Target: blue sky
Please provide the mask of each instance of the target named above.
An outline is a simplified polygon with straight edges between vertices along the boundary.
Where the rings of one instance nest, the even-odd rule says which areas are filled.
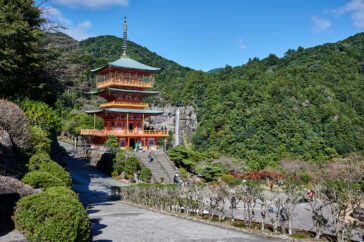
[[[46,4],[42,5],[46,14],[54,21],[63,25],[68,28],[62,31],[78,40],[101,35],[109,35],[122,36],[122,29],[123,17],[127,16],[128,32],[128,39],[135,42],[164,57],[185,66],[205,71],[218,67],[242,65],[247,62],[249,58],[257,57],[261,59],[273,53],[280,57],[289,49],[295,49],[299,46],[306,48],[325,43],[338,41],[360,32],[364,31],[364,0],[247,0],[179,0],[51,0]]]

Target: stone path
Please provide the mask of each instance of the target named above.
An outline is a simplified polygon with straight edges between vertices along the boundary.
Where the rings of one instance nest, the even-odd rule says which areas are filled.
[[[67,165],[67,170],[71,173],[73,180],[73,189],[79,194],[81,202],[89,208],[88,213],[90,217],[92,225],[92,233],[94,241],[131,241],[135,242],[140,241],[210,241],[274,241],[269,239],[201,223],[175,217],[128,205],[119,201],[111,201],[108,199],[110,195],[110,185],[116,185],[123,186],[124,184],[106,176],[93,167],[85,163],[81,158],[69,156],[64,158]],[[67,144],[61,143],[68,151],[71,148]]]

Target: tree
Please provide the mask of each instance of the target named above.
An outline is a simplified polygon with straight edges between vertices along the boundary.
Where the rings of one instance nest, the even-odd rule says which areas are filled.
[[[293,178],[287,178],[285,182],[285,186],[284,188],[285,194],[283,194],[284,197],[282,206],[286,213],[287,217],[288,227],[288,232],[290,236],[292,233],[292,220],[295,215],[295,210],[297,206],[303,197],[302,194],[302,188],[300,185],[299,181]]]
[[[46,89],[48,82],[43,75],[43,64],[44,54],[41,49],[44,36],[41,28],[45,21],[41,14],[41,10],[35,6],[34,0],[1,0],[0,3],[0,90],[0,97],[19,97],[30,96],[38,99],[42,96],[46,96],[49,94]]]
[[[55,110],[47,104],[43,102],[37,101],[27,100],[23,102],[22,101],[21,107],[26,114],[27,118],[31,125],[35,125],[40,127],[44,130],[49,132],[50,131],[60,131],[61,129],[61,120],[59,116]]]
[[[333,228],[333,232],[336,236],[338,241],[343,241],[350,240],[354,235],[354,230],[360,226],[356,221],[346,221],[346,216],[353,212],[354,208],[360,205],[363,201],[363,194],[360,189],[359,185],[355,184],[350,184],[343,181],[338,181],[328,180],[323,184],[321,189],[319,190],[320,196],[327,205],[329,209],[330,213],[330,219],[327,219]]]
[[[118,144],[118,138],[116,136],[112,135],[109,135],[107,141],[103,144],[107,147],[108,147],[111,153],[115,154],[118,150],[119,145]]]

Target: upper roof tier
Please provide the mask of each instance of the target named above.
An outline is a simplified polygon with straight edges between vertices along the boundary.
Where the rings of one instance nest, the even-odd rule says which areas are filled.
[[[159,73],[161,70],[161,68],[152,67],[141,63],[132,59],[124,56],[119,59],[113,62],[109,62],[108,64],[103,67],[98,68],[90,71],[98,74],[102,74],[103,70],[105,70],[108,68],[115,68],[125,70],[133,70],[137,71],[155,73]]]

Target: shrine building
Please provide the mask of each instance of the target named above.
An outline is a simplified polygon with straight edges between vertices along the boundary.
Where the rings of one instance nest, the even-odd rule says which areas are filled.
[[[148,90],[153,87],[154,78],[153,74],[160,72],[160,68],[151,67],[136,61],[128,57],[126,52],[127,46],[127,32],[126,19],[124,19],[123,52],[121,58],[102,67],[91,70],[96,76],[98,90],[93,92],[87,93],[105,98],[106,102],[100,105],[100,109],[85,111],[86,113],[94,116],[94,129],[81,129],[81,135],[88,138],[92,148],[97,148],[101,149],[110,135],[117,136],[119,147],[123,148],[134,147],[138,143],[140,148],[145,150],[150,149],[157,149],[157,140],[160,138],[165,138],[169,136],[168,130],[164,129],[160,130],[156,130],[151,127],[146,127],[144,123],[145,118],[162,114],[164,111],[148,110],[148,103],[142,103],[143,99],[150,96],[159,94],[159,92]],[[100,130],[96,130],[96,115],[104,119],[104,128]]]

